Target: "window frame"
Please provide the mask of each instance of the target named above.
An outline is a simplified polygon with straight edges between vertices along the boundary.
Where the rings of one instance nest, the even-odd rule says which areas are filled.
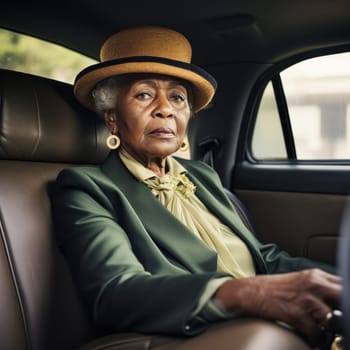
[[[315,165],[325,165],[338,166],[350,165],[350,154],[348,159],[297,159],[295,142],[289,112],[288,105],[283,86],[283,82],[280,73],[284,70],[294,65],[306,60],[328,55],[333,55],[348,52],[350,53],[350,46],[345,46],[333,52],[329,50],[318,50],[314,52],[291,58],[284,62],[279,63],[273,68],[265,73],[259,83],[260,87],[250,110],[246,111],[250,116],[247,126],[244,144],[240,143],[242,147],[239,148],[243,151],[242,156],[242,160],[254,164],[272,164],[281,165],[286,164]],[[260,105],[266,88],[269,83],[271,83],[280,120],[283,139],[285,143],[287,159],[258,159],[254,157],[252,150],[252,140],[255,126],[258,115]]]

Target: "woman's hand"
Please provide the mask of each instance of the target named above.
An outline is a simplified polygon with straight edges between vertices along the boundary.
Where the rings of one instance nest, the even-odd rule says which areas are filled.
[[[295,328],[307,336],[312,343],[317,342],[322,332],[322,327],[325,323],[327,314],[338,305],[342,289],[341,283],[341,279],[337,276],[330,274],[318,269],[311,269],[297,272],[275,275],[263,275],[250,278],[240,279],[233,279],[226,282],[216,292],[215,296],[227,309],[237,316],[248,316],[259,317],[270,320],[281,321]]]

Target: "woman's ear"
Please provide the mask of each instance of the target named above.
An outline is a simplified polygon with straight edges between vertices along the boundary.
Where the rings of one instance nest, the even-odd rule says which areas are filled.
[[[118,130],[116,120],[116,115],[115,111],[111,110],[107,111],[105,111],[103,115],[107,127],[111,133],[112,134],[116,134]]]

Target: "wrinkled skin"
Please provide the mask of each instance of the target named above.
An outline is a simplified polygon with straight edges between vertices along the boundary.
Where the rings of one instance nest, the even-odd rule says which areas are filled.
[[[215,296],[219,299],[226,308],[238,316],[253,316],[271,320],[284,322],[304,334],[312,344],[318,344],[322,335],[322,329],[328,312],[337,307],[342,290],[341,279],[337,276],[330,274],[318,269],[303,270],[305,271],[274,275],[262,275],[250,278],[229,280],[222,285],[218,290]]]
[[[107,126],[112,134],[119,134],[123,148],[138,161],[157,175],[161,176],[165,174],[165,158],[179,149],[186,135],[186,129],[191,114],[191,110],[186,87],[179,81],[173,78],[162,76],[153,76],[151,74],[149,78],[134,79],[120,87],[116,104],[115,109],[106,112],[104,116]]]

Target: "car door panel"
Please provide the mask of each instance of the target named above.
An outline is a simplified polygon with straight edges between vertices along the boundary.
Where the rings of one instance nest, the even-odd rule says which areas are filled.
[[[295,256],[303,256],[329,263],[336,264],[336,250],[338,242],[338,233],[349,186],[350,172],[344,168],[332,171],[328,167],[313,169],[308,166],[289,167],[261,165],[250,165],[246,161],[237,165],[235,173],[234,191],[247,208],[251,216],[259,238],[264,242],[275,242],[283,249]]]

